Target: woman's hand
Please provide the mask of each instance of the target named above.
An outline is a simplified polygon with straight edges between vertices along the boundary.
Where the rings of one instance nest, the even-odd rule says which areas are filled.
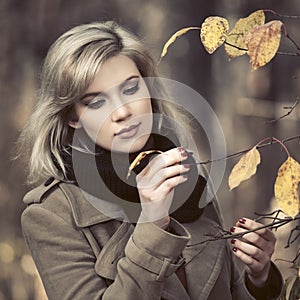
[[[245,264],[245,271],[247,272],[248,276],[251,281],[255,286],[260,287],[264,286],[267,281],[269,273],[271,262],[271,257],[274,251],[276,241],[276,237],[271,230],[267,228],[264,228],[257,231],[248,233],[244,235],[241,239],[234,239],[231,241],[234,246],[232,250],[237,257]],[[244,232],[248,230],[252,230],[263,225],[250,219],[245,218],[241,218],[236,224],[236,226],[231,228],[230,231],[235,234]]]
[[[138,174],[136,178],[138,190],[142,207],[142,213],[139,222],[152,222],[164,229],[168,228],[169,220],[169,209],[172,203],[174,191],[174,188],[178,185],[186,181],[188,177],[184,174],[188,171],[190,167],[189,165],[179,164],[187,158],[187,154],[183,148],[179,147],[170,150],[158,155],[150,161],[146,167]]]

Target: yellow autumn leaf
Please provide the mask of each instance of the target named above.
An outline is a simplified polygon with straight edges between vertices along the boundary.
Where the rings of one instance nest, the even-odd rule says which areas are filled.
[[[126,178],[128,179],[130,175],[132,170],[137,166],[138,166],[143,159],[148,155],[154,153],[163,153],[162,151],[158,150],[147,150],[149,151],[144,151],[140,153],[139,154],[130,165],[128,171],[127,176]]]
[[[188,27],[179,30],[173,34],[165,44],[162,51],[160,58],[161,59],[166,55],[169,47],[172,43],[174,43],[177,38],[183,35],[189,31],[195,29],[199,30],[201,28],[197,27]]]
[[[269,62],[275,55],[278,50],[280,44],[281,36],[281,32],[282,22],[278,20],[274,20],[276,21],[271,21],[263,25],[255,27],[249,32],[245,38],[245,43],[248,49],[248,53],[253,70],[263,66]]]
[[[274,188],[274,192],[279,208],[291,217],[295,217],[299,212],[299,204],[298,187],[298,183],[300,180],[300,167],[299,163],[289,156],[287,160],[280,166],[275,183]]]
[[[225,49],[227,55],[229,59],[235,58],[236,57],[247,53],[247,47],[244,41],[244,39],[248,32],[255,26],[263,25],[265,22],[265,15],[263,10],[259,10],[250,14],[248,17],[239,19],[232,30],[227,36],[226,40]]]
[[[229,177],[228,182],[230,189],[231,190],[239,185],[241,182],[246,180],[256,173],[257,167],[261,161],[259,152],[255,145],[252,149],[242,156],[238,163],[233,168]]]
[[[208,53],[211,54],[224,43],[225,40],[229,29],[229,25],[227,19],[221,17],[215,16],[211,16],[207,18],[204,21],[201,26],[200,37],[202,43]]]

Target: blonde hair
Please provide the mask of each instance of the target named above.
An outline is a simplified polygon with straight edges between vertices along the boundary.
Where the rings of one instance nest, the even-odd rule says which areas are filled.
[[[157,77],[154,61],[141,40],[128,31],[112,21],[98,22],[76,26],[59,37],[49,50],[44,62],[41,75],[41,86],[37,103],[31,117],[20,136],[20,152],[29,158],[28,182],[32,184],[50,177],[65,179],[67,172],[63,157],[65,151],[72,142],[74,130],[68,124],[72,114],[73,105],[82,95],[88,87],[104,61],[113,56],[119,54],[125,55],[134,61],[138,69],[143,77]],[[160,101],[153,107],[153,111],[176,119],[184,117],[181,113],[165,101]],[[163,88],[158,85],[156,93],[163,93]]]

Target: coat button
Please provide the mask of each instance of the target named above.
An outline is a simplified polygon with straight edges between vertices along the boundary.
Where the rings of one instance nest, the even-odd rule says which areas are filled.
[[[48,179],[47,180],[44,184],[45,187],[49,186],[54,180],[54,177],[51,177]]]

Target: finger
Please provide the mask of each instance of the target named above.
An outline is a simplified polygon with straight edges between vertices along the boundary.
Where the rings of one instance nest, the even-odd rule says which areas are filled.
[[[180,175],[182,176],[178,176],[170,178],[164,181],[156,190],[156,192],[160,194],[165,195],[171,192],[174,188],[180,184],[185,182],[187,180],[187,176],[185,175]]]
[[[252,268],[250,269],[259,269],[261,266],[260,262],[253,257],[245,253],[240,249],[236,247],[233,247],[232,250],[235,255],[236,256],[246,265],[250,267]]]
[[[236,224],[237,226],[242,227],[248,230],[253,230],[262,226],[264,225],[262,224],[247,218],[240,218]],[[254,231],[265,239],[265,240],[273,242],[276,242],[276,238],[274,234],[270,229],[267,228],[263,228],[256,231]]]
[[[186,181],[188,176],[184,175],[180,175],[182,176],[171,177],[173,178],[168,179],[156,188],[140,188],[139,186],[139,192],[141,201],[144,202],[156,202],[163,201],[171,196],[170,195],[170,194],[176,186]]]
[[[262,271],[266,265],[266,264],[261,262],[257,260],[253,257],[245,253],[241,250],[235,247],[232,249],[235,256],[237,256],[245,265],[245,269],[248,274],[252,274],[253,275],[258,273]]]
[[[143,178],[139,177],[138,184],[139,185],[137,185],[139,189],[157,189],[163,182],[169,178],[175,177],[176,176],[181,175],[189,171],[191,165],[187,164],[179,165],[178,164],[159,170],[150,180],[149,176],[144,176]]]
[[[244,253],[262,263],[264,263],[268,261],[269,259],[268,255],[262,250],[254,245],[248,243],[243,241],[244,240],[232,240],[232,245],[233,243],[234,247],[240,250]]]
[[[144,199],[145,200],[141,199],[142,211],[145,216],[147,216],[148,221],[155,221],[165,217],[169,215],[169,210],[172,203],[174,192],[174,187],[179,184],[187,180],[184,176],[178,176],[173,178],[172,178],[165,182],[163,186],[160,186],[160,188],[150,193],[149,196]]]
[[[269,256],[271,257],[274,251],[274,243],[266,240],[261,236],[255,232],[249,232],[251,233],[247,233],[242,236],[242,240],[246,241],[249,243],[254,245],[263,251]],[[247,232],[247,230],[239,227],[233,227],[231,231],[234,231],[234,233],[238,234],[240,233]]]
[[[182,147],[178,147],[180,148],[174,148],[163,153],[158,155],[152,159],[146,167],[140,172],[138,176],[146,176],[146,175],[151,177],[152,175],[157,173],[159,170],[175,164],[185,160],[186,158],[187,160],[187,154]]]

